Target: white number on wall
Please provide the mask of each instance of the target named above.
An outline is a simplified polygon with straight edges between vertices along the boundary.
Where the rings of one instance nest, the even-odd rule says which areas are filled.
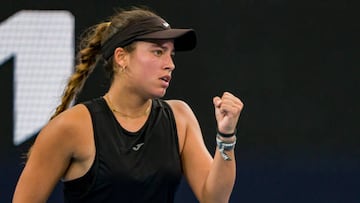
[[[48,120],[57,105],[65,83],[68,77],[73,71],[74,45],[74,18],[72,14],[66,11],[48,11],[24,10],[16,13],[4,21],[0,23],[0,65],[14,56],[14,85],[15,89],[14,96],[14,144],[18,145],[25,141],[41,129]]]

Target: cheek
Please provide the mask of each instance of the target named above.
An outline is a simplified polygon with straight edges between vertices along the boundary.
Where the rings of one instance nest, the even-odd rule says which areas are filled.
[[[138,57],[138,61],[137,59],[135,64],[136,70],[139,76],[144,77],[145,81],[146,80],[148,76],[149,77],[154,74],[156,70],[159,65],[157,61],[148,57],[144,56],[142,57]]]

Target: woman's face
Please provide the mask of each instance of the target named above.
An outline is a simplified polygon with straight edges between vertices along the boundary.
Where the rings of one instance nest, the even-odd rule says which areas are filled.
[[[135,50],[131,52],[128,56],[126,71],[127,78],[127,82],[130,88],[133,88],[133,91],[152,97],[163,97],[165,94],[170,82],[172,71],[176,68],[173,61],[174,51],[174,44],[172,40],[158,40],[154,41],[141,41],[135,42]]]

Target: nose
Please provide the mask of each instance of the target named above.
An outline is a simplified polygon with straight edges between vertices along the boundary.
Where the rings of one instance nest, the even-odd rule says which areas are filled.
[[[175,65],[174,63],[172,54],[169,54],[166,58],[165,69],[172,71],[175,69]]]

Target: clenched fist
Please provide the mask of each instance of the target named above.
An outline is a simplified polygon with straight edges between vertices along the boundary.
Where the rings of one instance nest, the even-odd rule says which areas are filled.
[[[228,92],[224,92],[222,96],[221,97],[217,96],[213,98],[213,101],[215,109],[215,115],[217,122],[218,130],[220,133],[227,134],[231,134],[235,132],[236,126],[241,112],[243,108],[243,104],[241,100],[232,94]]]

